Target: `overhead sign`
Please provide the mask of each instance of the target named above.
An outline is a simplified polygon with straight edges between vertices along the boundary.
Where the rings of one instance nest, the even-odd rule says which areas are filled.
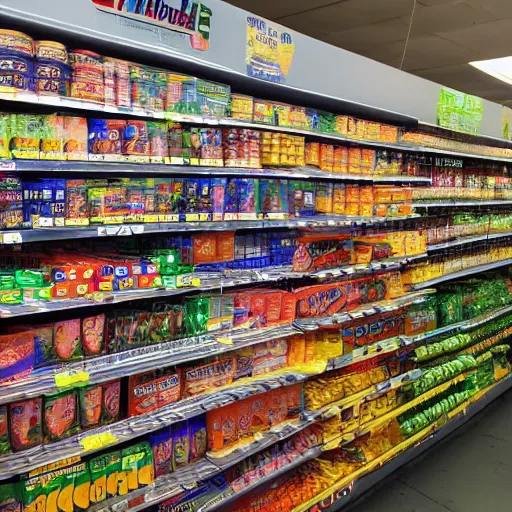
[[[98,9],[117,15],[184,33],[190,34],[191,47],[198,50],[208,50],[209,46],[211,10],[204,4],[190,0],[92,0]]]
[[[292,36],[289,32],[280,31],[277,26],[273,25],[268,21],[255,16],[247,16],[247,30],[246,53],[247,74],[252,77],[279,83],[285,82],[287,76],[292,63],[294,52],[294,44]]]

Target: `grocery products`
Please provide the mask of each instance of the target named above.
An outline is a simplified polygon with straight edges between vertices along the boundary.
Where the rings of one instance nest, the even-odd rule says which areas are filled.
[[[330,507],[364,476],[417,445],[453,420],[472,416],[470,405],[492,391],[509,387],[512,286],[510,278],[511,180],[508,165],[491,159],[510,157],[510,149],[481,146],[455,134],[443,138],[424,124],[416,131],[352,116],[340,102],[325,112],[332,99],[307,96],[308,107],[245,95],[247,81],[238,78],[231,86],[161,68],[148,48],[144,64],[102,55],[98,40],[92,52],[83,41],[77,47],[0,28],[0,94],[9,106],[0,112],[0,318],[0,509],[76,512],[93,508],[144,508],[167,511],[226,508],[256,512],[316,510],[318,502]],[[180,10],[160,3],[153,15],[192,35],[194,48],[204,47],[212,13],[206,5],[191,2]],[[279,65],[289,67],[294,43],[282,33]],[[270,63],[252,56],[252,65],[275,77],[277,71]],[[131,15],[152,17],[138,5],[125,5]],[[258,37],[273,39],[273,28],[258,29]],[[467,152],[475,157],[454,158],[447,152]],[[194,70],[198,60],[192,56],[183,66]],[[170,35],[162,31],[159,44],[168,45]]]

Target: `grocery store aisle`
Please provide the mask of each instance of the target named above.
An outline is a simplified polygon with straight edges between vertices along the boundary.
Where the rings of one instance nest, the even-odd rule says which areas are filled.
[[[396,472],[368,497],[364,497],[350,508],[350,512],[507,512],[511,511],[512,495],[512,390],[509,390],[460,429],[422,456]]]

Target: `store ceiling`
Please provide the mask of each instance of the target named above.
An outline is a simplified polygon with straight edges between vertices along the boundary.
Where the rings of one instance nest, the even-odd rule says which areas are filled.
[[[403,70],[450,87],[501,103],[512,106],[512,86],[493,78],[470,66],[468,62],[512,55],[512,0],[417,0],[411,33],[403,66]],[[399,68],[409,27],[414,0],[227,0],[232,4],[280,23],[295,30],[334,45]]]

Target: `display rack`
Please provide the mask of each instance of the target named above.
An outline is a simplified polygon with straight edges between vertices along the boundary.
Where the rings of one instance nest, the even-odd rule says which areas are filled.
[[[47,18],[28,0],[22,0],[19,12],[3,0],[4,29],[22,29],[40,39],[50,39],[87,50],[79,59],[97,59],[89,50],[138,61],[128,75],[113,74],[116,87],[125,79],[132,104],[149,82],[147,101],[162,101],[162,107],[121,106],[117,97],[95,101],[75,97],[81,68],[69,65],[68,94],[35,94],[42,75],[30,77],[24,90],[0,90],[0,100],[8,113],[0,118],[0,187],[0,253],[0,426],[0,499],[22,511],[64,510],[169,512],[174,506],[199,512],[255,510],[262,497],[282,512],[341,510],[383,478],[455,430],[512,385],[508,340],[512,333],[511,258],[502,258],[510,244],[512,193],[512,143],[492,136],[495,109],[488,104],[481,137],[435,128],[420,116],[419,97],[400,114],[384,96],[385,108],[328,94],[323,84],[314,88],[255,79],[236,69],[220,64],[213,39],[210,53],[167,47],[162,42],[177,35],[171,29],[119,17],[112,35],[104,32],[107,13],[95,12],[98,30],[65,14]],[[165,132],[162,154],[150,155],[150,141],[139,154],[130,147],[103,153],[88,142],[78,161],[69,160],[61,138],[60,160],[46,154],[49,137],[34,135],[37,157],[16,152],[23,114],[32,109],[41,115],[80,116],[91,141],[94,117],[145,131],[152,122]],[[415,269],[472,256],[475,243],[488,262],[441,275],[430,272],[421,283],[409,278]],[[258,141],[255,161],[233,165],[227,133],[245,138],[250,131]],[[256,110],[237,114],[233,97],[259,96],[273,114],[257,118]],[[503,216],[478,232],[463,215],[496,211]],[[201,138],[211,129],[223,138],[220,157],[203,156],[214,147]],[[179,32],[210,47],[202,22]],[[445,210],[457,217],[457,237],[436,217]],[[83,215],[73,218],[68,193],[85,204]],[[316,486],[312,496],[294,480],[304,473]],[[131,23],[157,35],[158,43],[132,31]],[[9,44],[11,33],[0,30],[0,49]],[[446,241],[428,244],[426,230],[440,228],[433,239]],[[318,459],[332,463],[332,471],[323,475]],[[430,187],[453,188],[453,194],[427,192]],[[179,113],[175,95],[194,113]],[[72,324],[77,330],[72,340],[61,336]],[[276,500],[275,490],[291,497],[285,505]],[[160,212],[155,206],[159,193],[167,201]],[[188,16],[207,7],[193,2]],[[193,95],[204,95],[199,115]],[[328,156],[336,147],[339,171]],[[12,58],[19,59],[24,46],[19,41]],[[278,163],[263,160],[271,150]],[[228,183],[235,204],[228,207]],[[289,140],[276,151],[274,140]],[[347,465],[334,479],[338,462]],[[88,265],[83,275],[74,267]],[[246,183],[254,188],[244,196]]]

